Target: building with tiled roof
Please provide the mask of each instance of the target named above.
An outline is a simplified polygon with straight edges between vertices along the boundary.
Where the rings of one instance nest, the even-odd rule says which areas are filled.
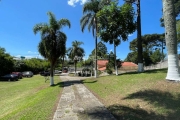
[[[120,65],[122,65],[120,69],[123,70],[136,70],[138,67],[138,65],[132,62],[122,62],[122,64]]]
[[[97,62],[98,70],[102,71],[106,70],[106,65],[108,62],[108,60],[97,60]]]

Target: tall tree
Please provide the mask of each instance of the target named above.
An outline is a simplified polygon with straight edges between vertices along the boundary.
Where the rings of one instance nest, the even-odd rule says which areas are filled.
[[[33,30],[36,35],[38,31],[39,32],[41,33],[41,40],[38,46],[38,50],[41,55],[45,58],[47,58],[50,63],[50,83],[51,86],[54,85],[54,78],[53,80],[54,72],[54,67],[59,57],[64,55],[66,48],[66,41],[67,39],[66,34],[61,31],[61,30],[64,26],[68,26],[70,28],[71,25],[69,20],[68,19],[64,19],[56,20],[56,19],[53,13],[49,12],[48,11],[49,20],[49,24],[45,23],[40,23],[35,25],[33,29]]]
[[[111,4],[105,7],[101,10],[98,12],[97,17],[99,17],[101,18],[99,24],[98,23],[99,31],[99,35],[102,41],[103,40],[105,42],[109,42],[110,44],[114,44],[114,49],[115,59],[114,57],[116,71],[116,75],[118,74],[117,70],[116,59],[116,48],[121,42],[121,40],[125,41],[128,39],[128,35],[134,32],[136,28],[136,23],[134,20],[134,11],[132,6],[128,4],[124,4],[123,6],[118,6],[118,2],[116,0],[115,2],[111,2]]]
[[[180,8],[180,0],[175,0],[173,1],[175,8],[175,16],[177,19],[178,20],[179,20]],[[164,17],[160,18],[161,26],[164,27],[164,18],[162,18]]]
[[[0,70],[0,76],[1,76],[8,73],[12,72],[14,64],[14,61],[12,56],[10,56],[7,52],[6,54],[6,50],[4,48],[0,47],[0,67],[1,65]]]
[[[175,17],[176,17],[174,4],[173,1],[175,0],[163,0],[163,13],[165,28],[165,34],[166,44],[168,52],[168,70],[166,78],[168,80],[173,80],[180,81],[179,64],[177,50],[177,38],[176,25],[176,21]]]
[[[74,61],[75,71],[75,76],[76,74],[76,65],[78,60],[82,60],[82,58],[85,54],[84,55],[85,52],[83,48],[81,47],[80,46],[84,43],[76,40],[72,42],[72,48],[71,46],[68,50],[68,55],[70,59]]]
[[[138,64],[137,56],[137,54],[138,56],[137,51],[133,51],[129,53],[128,54],[124,61],[127,62],[132,62],[136,64]]]
[[[97,59],[98,57],[101,58],[106,58],[107,56],[107,48],[105,44],[101,41],[99,43],[98,41],[97,48]],[[94,57],[95,55],[95,49],[94,49],[89,56],[90,57]]]
[[[146,34],[141,37],[141,38],[143,42],[142,41],[143,50],[147,50],[145,49],[149,50],[155,48],[159,48],[164,49],[165,43],[165,38],[164,34]],[[137,38],[135,39],[130,42],[130,46],[129,47],[131,51],[137,51],[138,47],[137,49]]]
[[[161,61],[157,61],[153,62],[151,55],[153,54],[155,49],[161,49],[161,60],[163,60],[165,56],[164,55],[163,51],[165,48],[165,41],[164,34],[145,34],[145,35],[141,37],[141,38],[143,42],[142,41],[144,61],[145,66],[147,66],[151,64],[156,64],[154,63],[159,62]],[[130,46],[129,46],[131,51],[133,52],[129,53],[126,59],[126,61],[130,61],[136,63],[137,65],[136,57],[137,59],[137,49],[138,51],[137,44],[137,38],[135,39],[130,42]]]
[[[97,78],[97,41],[98,25],[97,27],[98,21],[98,17],[96,15],[100,9],[101,10],[105,5],[110,4],[108,3],[112,0],[90,0],[84,4],[83,9],[83,14],[84,14],[80,21],[82,31],[82,33],[87,25],[88,27],[89,32],[92,29],[93,36],[95,36],[95,78]]]

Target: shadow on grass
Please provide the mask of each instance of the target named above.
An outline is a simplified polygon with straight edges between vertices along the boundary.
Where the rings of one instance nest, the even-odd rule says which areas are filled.
[[[143,91],[139,91],[135,93],[131,94],[125,98],[123,99],[141,99],[148,102],[149,103],[153,105],[157,108],[159,108],[163,110],[163,111],[167,111],[167,112],[161,115],[157,115],[157,114],[152,112],[150,113],[149,113],[145,110],[137,108],[138,109],[127,108],[129,107],[123,106],[117,106],[119,105],[110,106],[109,108],[112,112],[113,114],[114,112],[118,119],[120,117],[126,116],[129,114],[132,118],[136,118],[139,120],[141,120],[141,118],[149,120],[149,118],[157,120],[165,119],[168,120],[179,120],[180,118],[180,94],[176,95],[172,95],[171,93],[167,92],[151,90],[145,90]],[[119,113],[119,114],[116,113],[120,112]]]
[[[137,74],[142,74],[136,71],[132,71],[134,72],[127,72],[118,74],[118,76],[124,75]]]
[[[159,69],[151,70],[147,70],[143,73],[167,73],[167,68],[163,68],[165,69]]]
[[[142,73],[150,73],[148,74],[153,73],[167,73],[167,68],[163,68],[165,69],[159,69],[151,70],[147,70],[143,72]],[[121,73],[118,75],[123,75],[136,74],[141,74],[140,72],[134,71],[133,72],[129,72]]]
[[[75,84],[79,84],[90,83],[94,83],[98,81],[96,80],[91,81],[79,80],[72,80],[70,81],[58,82],[58,83],[53,85],[52,87],[58,86],[61,87],[65,87],[70,86]]]
[[[117,120],[164,120],[164,116],[158,115],[155,113],[151,111],[152,112],[146,112],[148,111],[139,108],[133,109],[135,108],[131,108],[127,106],[123,106],[116,104],[117,105],[112,105],[108,107],[108,109]]]
[[[96,83],[97,81],[98,80],[93,80],[89,81],[91,80],[85,81],[87,80],[81,80],[82,83]]]

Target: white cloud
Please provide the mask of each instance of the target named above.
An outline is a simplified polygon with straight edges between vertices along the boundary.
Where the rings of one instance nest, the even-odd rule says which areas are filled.
[[[32,53],[32,51],[28,51],[28,53]]]
[[[110,49],[110,53],[112,50],[113,49]]]
[[[75,7],[76,6],[75,3],[76,5],[79,1],[81,5],[82,5],[88,1],[89,0],[68,0],[68,5]]]
[[[21,57],[21,55],[17,55],[14,57]]]
[[[38,52],[36,52],[28,51],[28,54],[38,54]]]

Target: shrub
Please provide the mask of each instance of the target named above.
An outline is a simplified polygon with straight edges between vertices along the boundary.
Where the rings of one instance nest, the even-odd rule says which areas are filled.
[[[107,73],[110,74],[112,74],[112,70],[111,69],[107,69]]]

